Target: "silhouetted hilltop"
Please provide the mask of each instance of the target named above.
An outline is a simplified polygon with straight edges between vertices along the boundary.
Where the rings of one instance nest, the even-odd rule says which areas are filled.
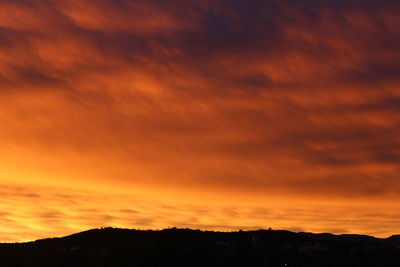
[[[45,239],[27,243],[7,244],[0,244],[0,259],[1,266],[42,266],[74,266],[78,267],[85,266],[181,266],[189,267],[205,266],[241,266],[245,267],[260,266],[295,266],[299,267],[360,266],[367,267],[400,266],[400,235],[384,239],[360,235],[345,235],[298,233],[286,231],[265,230],[230,232],[216,232],[174,228],[157,231],[145,231],[109,228],[91,230],[60,238]]]

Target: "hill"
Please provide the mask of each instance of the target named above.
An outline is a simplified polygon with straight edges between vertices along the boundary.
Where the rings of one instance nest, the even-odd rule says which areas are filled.
[[[395,236],[385,239],[359,235],[343,235],[300,233],[285,231],[266,230],[229,232],[216,232],[174,228],[157,231],[149,231],[108,228],[91,230],[60,238],[54,238],[25,243],[5,244],[0,244],[0,254],[1,266],[9,267],[49,266],[68,267],[104,266],[183,266],[187,267],[208,266],[266,266],[270,267],[281,266],[311,267],[348,266],[378,267],[385,266],[400,266],[400,236]]]

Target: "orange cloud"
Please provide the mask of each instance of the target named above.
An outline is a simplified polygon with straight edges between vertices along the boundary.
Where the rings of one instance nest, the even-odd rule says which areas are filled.
[[[35,184],[49,188],[90,188],[99,193],[104,186],[120,193],[143,188],[149,198],[160,196],[155,206],[171,201],[170,194],[187,194],[188,200],[183,197],[172,201],[176,207],[188,202],[213,210],[215,203],[201,204],[204,197],[232,204],[246,199],[247,209],[260,208],[260,200],[275,206],[277,199],[285,202],[285,221],[268,216],[271,225],[293,228],[304,223],[303,217],[289,216],[289,207],[304,202],[333,202],[323,220],[303,230],[328,231],[332,229],[386,235],[396,226],[391,203],[399,197],[399,138],[400,70],[399,5],[394,1],[367,1],[357,4],[340,0],[299,2],[281,1],[170,1],[166,3],[156,0],[143,2],[115,1],[39,1],[3,1],[0,6],[0,182],[25,188]],[[107,223],[130,227],[137,225],[152,227],[187,225],[193,216],[197,218],[199,227],[225,229],[248,226],[264,226],[263,219],[228,218],[218,208],[211,218],[201,220],[201,215],[187,208],[184,216],[171,220],[151,218],[155,213],[145,215],[145,209],[138,210],[131,223],[124,219],[127,215],[116,211],[104,212],[97,205],[94,212],[105,216],[85,215],[74,209],[74,214],[83,218],[62,229],[51,231],[60,234]],[[18,210],[6,216],[9,220],[29,226],[30,217],[41,221],[42,231],[55,220],[67,218],[72,204],[65,203],[65,210],[50,209],[39,214],[28,214]],[[349,218],[330,224],[328,217],[343,211],[350,213]],[[374,231],[368,229],[372,223],[362,226],[356,221],[367,214],[374,220]],[[318,208],[308,203],[303,210],[310,222]],[[387,206],[381,219],[379,209],[365,207],[368,201]],[[40,193],[44,205],[56,196]],[[31,235],[24,233],[9,235],[9,240]],[[15,231],[3,226],[3,233]],[[115,204],[120,197],[108,200]]]

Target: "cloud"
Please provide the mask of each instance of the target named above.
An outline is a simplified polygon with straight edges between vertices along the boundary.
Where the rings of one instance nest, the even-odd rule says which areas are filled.
[[[349,198],[355,202],[373,198],[387,201],[398,196],[399,130],[399,82],[400,58],[399,5],[394,1],[364,1],[360,3],[339,0],[319,1],[197,1],[139,1],[83,0],[78,3],[66,0],[20,1],[1,1],[0,8],[0,117],[2,124],[0,135],[0,178],[18,184],[29,184],[39,179],[42,184],[77,187],[100,184],[132,188],[143,186],[157,190],[206,193],[215,192],[230,199],[237,195],[279,195],[289,199],[313,197],[316,201]],[[138,214],[132,219],[153,227],[158,221],[134,207]],[[87,221],[118,221],[118,214],[98,211],[99,216]],[[54,197],[69,203],[82,204],[75,196]],[[44,220],[58,220],[50,216],[53,210],[47,210],[40,216]],[[4,197],[13,199],[22,197],[18,191],[16,196],[9,193]]]
[[[5,211],[0,214],[2,219],[0,225],[2,236],[1,242],[16,241],[25,241],[48,237],[61,236],[97,227],[105,227],[109,226],[142,229],[162,229],[168,227],[187,227],[199,229],[231,231],[241,229],[265,229],[269,227],[276,229],[287,229],[295,231],[329,232],[336,233],[363,233],[380,236],[390,236],[395,230],[400,217],[394,214],[399,210],[389,205],[362,203],[312,203],[298,199],[296,206],[290,201],[267,200],[263,203],[236,203],[235,205],[227,203],[217,203],[213,205],[192,203],[192,200],[180,201],[164,199],[160,201],[149,198],[143,198],[136,194],[124,195],[113,193],[97,192],[54,187],[41,187],[35,186],[23,187],[7,185],[2,185],[2,192],[3,200],[0,208]],[[35,195],[32,202],[32,191]]]

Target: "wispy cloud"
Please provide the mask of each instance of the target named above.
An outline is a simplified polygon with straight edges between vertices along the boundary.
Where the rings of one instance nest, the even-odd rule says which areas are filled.
[[[130,188],[139,185],[156,190],[177,190],[183,192],[216,192],[232,200],[236,194],[251,196],[280,196],[284,199],[309,199],[325,201],[349,198],[352,203],[378,200],[388,204],[399,197],[400,123],[399,109],[400,61],[399,3],[390,0],[353,2],[339,0],[319,1],[241,1],[237,0],[199,1],[137,1],[85,0],[79,1],[53,0],[3,0],[0,4],[0,179],[20,185],[33,183],[77,187],[102,184]],[[105,223],[129,224],[127,220],[120,221],[119,217],[133,216],[131,221],[147,227],[163,225],[144,210],[133,207],[134,213],[95,211],[99,215],[81,214],[90,224]],[[68,210],[35,209],[41,213],[33,215],[49,225],[69,216]],[[75,202],[76,207],[84,205],[75,195],[55,200]],[[81,222],[77,219],[72,225],[61,226],[60,233],[67,232]],[[10,201],[22,198],[21,193],[3,197]],[[182,225],[183,220],[174,217],[170,222]],[[348,229],[347,223],[337,225],[334,229]],[[117,205],[120,211],[132,208]],[[228,223],[214,221],[214,226]],[[44,200],[43,191],[37,198]],[[201,221],[192,224],[207,225]]]

